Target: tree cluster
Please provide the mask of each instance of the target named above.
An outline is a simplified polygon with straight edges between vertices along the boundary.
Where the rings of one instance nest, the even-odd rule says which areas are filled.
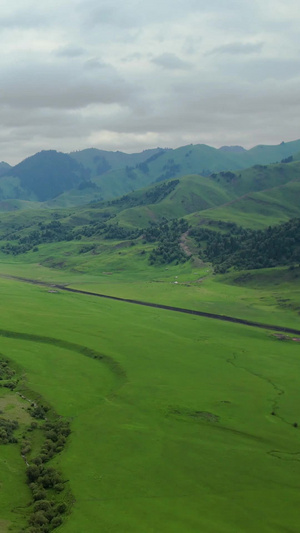
[[[78,190],[92,189],[95,190],[95,189],[99,189],[97,185],[93,182],[89,180],[81,182],[78,186]]]
[[[137,229],[125,228],[116,224],[108,224],[102,220],[98,221],[94,221],[89,224],[73,230],[67,225],[55,220],[47,224],[39,223],[39,229],[32,231],[26,235],[22,236],[17,234],[10,235],[11,241],[16,240],[16,243],[10,241],[1,247],[2,252],[6,254],[18,255],[32,250],[37,251],[39,245],[47,243],[59,242],[64,241],[79,240],[83,237],[90,237],[103,235],[105,239],[117,239],[121,240],[138,238],[141,234],[143,230]],[[82,248],[79,253],[84,253],[95,248],[93,244],[89,249]],[[106,212],[103,217],[105,219],[112,216]]]
[[[165,165],[163,167],[163,171],[164,171],[156,180],[156,182],[164,181],[175,176],[179,173],[181,169],[181,165],[174,162],[174,159],[169,159]]]
[[[135,239],[139,237],[142,233],[142,230],[125,228],[121,226],[120,227],[118,223],[116,224],[107,225],[105,231],[104,238],[107,239],[116,239],[120,240]]]
[[[47,533],[59,526],[62,522],[62,515],[67,512],[68,506],[62,501],[57,502],[52,495],[61,493],[64,489],[64,482],[62,476],[55,468],[46,466],[46,463],[63,450],[67,438],[70,433],[70,428],[68,420],[58,419],[51,422],[49,421],[44,424],[43,429],[45,438],[39,455],[35,457],[26,472],[28,484],[31,490],[34,502],[31,515],[29,521],[31,527],[25,531],[33,533]],[[30,429],[32,430],[37,427],[35,426]]]
[[[132,194],[128,194],[116,199],[109,202],[109,205],[113,205],[119,207],[128,208],[145,205],[157,203],[161,201],[173,191],[179,183],[178,179],[169,181],[156,186],[147,191],[145,191],[143,195]]]
[[[164,221],[159,224],[150,223],[144,234],[144,238],[146,242],[154,242],[158,241],[158,246],[151,251],[149,258],[149,263],[152,265],[168,264],[173,262],[180,263],[187,261],[188,258],[180,246],[180,238],[182,234],[188,230],[188,223],[183,219],[179,220],[175,219],[170,222]]]
[[[292,155],[288,157],[281,160],[281,163],[288,163],[293,162],[294,159]]]
[[[147,163],[147,164],[152,162],[154,161],[163,155],[166,151],[167,150],[162,149],[158,152],[157,152],[148,158],[147,158],[145,162]]]
[[[43,429],[45,433],[45,440],[41,449],[40,455],[34,460],[35,464],[42,464],[48,462],[56,454],[60,453],[63,449],[66,443],[66,440],[70,433],[70,426],[68,421],[61,419],[59,419],[53,422],[48,421],[44,424]]]
[[[40,244],[72,240],[74,238],[74,234],[68,226],[56,220],[54,220],[47,224],[39,223],[39,230],[33,230],[27,235],[22,236],[12,235],[11,238],[14,237],[17,241],[17,245],[10,242],[6,243],[1,249],[4,253],[9,254],[16,255],[24,253],[36,248]]]
[[[28,408],[30,415],[34,418],[42,420],[46,419],[46,415],[49,409],[49,408],[45,406],[32,404],[32,406]]]
[[[225,272],[231,267],[238,269],[251,269],[268,268],[283,265],[293,265],[300,262],[300,219],[293,219],[285,223],[262,230],[256,230],[246,229],[232,224],[229,232],[223,233],[204,228],[197,228],[190,230],[190,235],[194,237],[199,246],[199,254],[202,259],[212,262],[215,266],[215,272]]]
[[[16,437],[14,436],[14,432],[19,426],[17,421],[13,420],[8,420],[4,418],[0,417],[0,443],[3,444],[17,443],[18,441]]]
[[[0,359],[0,380],[7,380],[13,378],[15,375],[15,370],[14,370],[9,366],[8,361],[4,359]]]
[[[16,378],[16,372],[9,365],[7,360],[3,358],[0,358],[0,387],[4,387],[13,390],[16,388],[18,380]]]
[[[65,482],[56,468],[46,465],[50,460],[64,449],[67,439],[70,434],[70,421],[58,417],[52,412],[48,416],[56,418],[42,423],[34,420],[23,434],[20,443],[21,453],[28,466],[26,472],[27,482],[32,493],[33,500],[30,509],[29,524],[27,528],[21,530],[30,533],[48,533],[61,525],[63,521],[63,515],[68,512],[68,500],[64,491],[65,487]],[[19,441],[13,434],[20,427],[17,421],[0,417],[0,444],[13,444]],[[29,435],[34,431],[42,432],[43,435],[41,444],[39,454],[30,460],[30,465],[27,461],[31,452],[32,440]],[[0,375],[3,380],[11,378],[17,373],[9,365],[9,361],[1,356],[0,361]],[[49,408],[32,404],[28,410],[33,417],[40,419],[45,419],[45,415]]]
[[[111,167],[111,166],[105,157],[99,155],[95,155],[97,156],[94,156],[93,160],[96,166],[96,174],[99,175],[103,174],[112,168]]]

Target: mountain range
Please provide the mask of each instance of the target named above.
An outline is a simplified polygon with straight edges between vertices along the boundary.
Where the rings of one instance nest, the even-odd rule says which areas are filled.
[[[202,144],[185,146],[175,149],[157,148],[139,153],[127,154],[119,151],[115,152],[104,151],[93,148],[66,154],[52,150],[42,151],[11,167],[5,162],[0,162],[0,207],[2,211],[28,208],[45,207],[55,208],[82,205],[92,202],[111,200],[139,189],[171,179],[177,179],[187,175],[202,176],[201,182],[203,186],[209,184],[203,178],[222,172],[234,172],[258,165],[266,165],[283,161],[287,162],[300,159],[300,140],[272,146],[260,145],[248,150],[240,146],[224,146],[218,149]]]

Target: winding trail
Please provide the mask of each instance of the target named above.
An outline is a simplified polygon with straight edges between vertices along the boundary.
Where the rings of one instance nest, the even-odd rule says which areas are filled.
[[[102,298],[138,305],[160,309],[193,315],[211,319],[229,322],[274,331],[284,332],[294,334],[300,336],[300,330],[283,326],[279,326],[262,323],[225,315],[212,313],[190,309],[143,301],[134,299],[123,298],[114,296],[71,288],[65,285],[51,283],[38,280],[6,275],[0,275],[0,277],[11,279],[22,282],[30,283],[36,285],[50,287],[53,289],[57,289],[68,292]]]

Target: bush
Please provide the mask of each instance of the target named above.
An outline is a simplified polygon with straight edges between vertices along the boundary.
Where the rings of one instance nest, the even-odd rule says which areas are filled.
[[[34,490],[33,493],[33,499],[36,501],[41,500],[45,500],[47,495],[47,494],[45,490],[41,488],[37,488],[37,490]]]
[[[62,523],[63,521],[61,517],[60,516],[56,516],[52,519],[51,524],[51,525],[54,529],[55,528],[59,527]]]
[[[3,418],[0,418],[0,443],[3,444],[15,443],[18,442],[13,433],[18,427],[18,423],[17,421],[13,421],[7,420]]]
[[[43,526],[49,524],[49,521],[45,515],[43,511],[38,511],[34,513],[33,513],[30,518],[30,523],[34,525]]]

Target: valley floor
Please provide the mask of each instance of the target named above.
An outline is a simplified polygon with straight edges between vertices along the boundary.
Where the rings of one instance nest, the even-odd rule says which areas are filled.
[[[72,511],[59,530],[65,533],[99,532],[176,533],[297,532],[299,528],[298,498],[300,469],[300,414],[298,406],[300,343],[279,339],[272,331],[149,307],[135,306],[125,302],[91,297],[0,277],[1,299],[0,351],[23,369],[29,387],[44,398],[59,414],[71,421],[72,432],[66,448],[55,460],[74,496]],[[299,281],[268,285],[264,277],[264,289],[257,278],[243,285],[229,277],[222,282],[204,268],[189,272],[185,266],[163,272],[148,280],[124,274],[85,275],[30,265],[1,263],[0,274],[32,278],[114,296],[151,301],[168,305],[214,312],[299,329],[297,305]],[[0,482],[1,524],[3,531],[20,531],[22,511],[30,499],[25,482],[25,464],[20,457],[17,445],[1,446]],[[88,358],[86,349],[102,354],[103,360]],[[82,351],[72,349],[74,345],[82,347]]]

